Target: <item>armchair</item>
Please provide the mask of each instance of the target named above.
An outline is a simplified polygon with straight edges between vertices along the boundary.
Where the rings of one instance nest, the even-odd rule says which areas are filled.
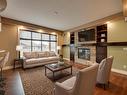
[[[3,78],[3,74],[2,76],[3,71],[2,73],[3,69],[3,68],[7,62],[9,58],[9,52],[6,52],[4,57],[1,57],[0,65],[1,73],[1,79],[0,80],[4,79]]]
[[[110,74],[113,61],[113,58],[115,57],[111,56],[110,57],[103,59],[99,65],[98,73],[97,78],[97,83],[105,85],[104,86],[104,90],[106,85],[107,84],[109,83]]]
[[[76,76],[73,77],[61,83],[57,82],[55,84],[55,95],[93,95],[95,83],[96,82],[96,78],[98,69],[98,64],[96,63],[91,66],[87,68],[85,68],[79,71]]]

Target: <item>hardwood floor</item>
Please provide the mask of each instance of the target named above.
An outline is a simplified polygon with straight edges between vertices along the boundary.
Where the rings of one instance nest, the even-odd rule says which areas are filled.
[[[106,88],[106,90],[101,89],[103,88],[97,87],[95,89],[95,94],[93,95],[127,95],[127,76],[122,75],[114,73],[111,73],[110,82],[109,87]]]
[[[6,81],[5,90],[5,95],[25,95],[24,92],[24,91],[21,80],[18,70],[12,71],[14,70],[9,70],[4,72],[4,77],[6,78],[5,83]]]
[[[106,90],[104,90],[100,85],[99,87],[95,87],[95,94],[93,95],[127,95],[127,76],[122,75],[114,73],[111,73],[110,82],[109,89],[108,86]],[[25,95],[23,90],[22,85],[20,78],[20,76],[18,72],[18,71],[22,69],[16,69],[15,71],[11,70],[6,71],[5,70],[4,75],[7,79],[6,80],[6,91],[5,95]],[[27,73],[27,70],[26,71]]]

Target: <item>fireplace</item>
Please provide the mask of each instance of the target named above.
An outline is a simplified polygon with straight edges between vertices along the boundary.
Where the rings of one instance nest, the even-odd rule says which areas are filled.
[[[86,60],[90,60],[90,49],[88,48],[78,48],[78,58]]]

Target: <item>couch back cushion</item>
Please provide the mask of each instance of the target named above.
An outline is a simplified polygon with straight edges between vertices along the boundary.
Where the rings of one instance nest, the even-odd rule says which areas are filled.
[[[38,52],[38,56],[39,58],[48,57],[47,52]]]
[[[37,58],[38,56],[37,52],[23,52],[23,56],[28,59],[33,58]]]
[[[56,56],[56,53],[54,51],[50,51],[52,52],[49,52],[49,56],[52,56],[50,57],[55,56]]]

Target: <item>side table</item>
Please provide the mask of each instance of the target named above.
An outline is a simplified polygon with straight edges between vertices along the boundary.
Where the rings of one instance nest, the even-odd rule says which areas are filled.
[[[17,64],[21,64],[21,65],[23,69],[23,59],[16,58],[18,59],[14,59],[14,70],[16,68],[15,65]]]

